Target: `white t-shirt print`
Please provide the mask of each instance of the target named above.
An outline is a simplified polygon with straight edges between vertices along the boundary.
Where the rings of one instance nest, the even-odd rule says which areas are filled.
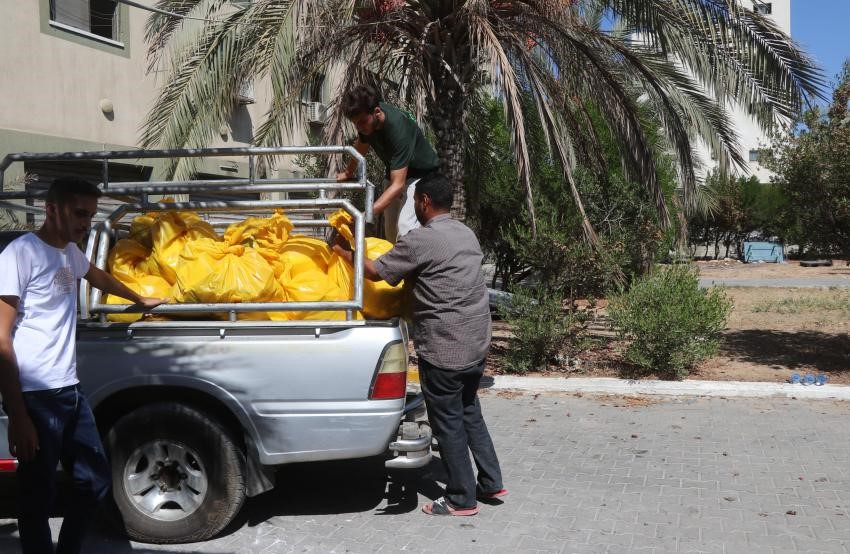
[[[32,391],[54,389],[78,383],[76,368],[75,334],[76,329],[77,281],[89,271],[90,263],[75,244],[70,243],[63,249],[56,248],[45,243],[32,232],[12,241],[0,255],[0,296],[18,296],[18,316],[13,331],[13,345],[19,368],[22,391]]]

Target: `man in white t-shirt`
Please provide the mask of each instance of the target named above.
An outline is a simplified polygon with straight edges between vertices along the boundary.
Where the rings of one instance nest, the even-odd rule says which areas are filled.
[[[0,393],[8,420],[9,451],[20,461],[17,474],[20,493],[18,525],[23,554],[54,553],[54,548],[48,520],[55,492],[56,465],[60,462],[72,481],[71,509],[65,515],[56,550],[57,554],[80,553],[87,528],[99,503],[109,491],[111,473],[90,407],[78,386],[75,345],[77,281],[84,277],[95,287],[150,309],[162,303],[162,299],[141,297],[110,275],[91,264],[77,246],[89,229],[101,192],[94,184],[71,178],[57,179],[48,190],[45,222],[37,232],[24,235],[9,244],[0,256]]]

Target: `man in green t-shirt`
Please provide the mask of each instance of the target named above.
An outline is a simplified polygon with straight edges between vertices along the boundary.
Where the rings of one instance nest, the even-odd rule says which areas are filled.
[[[440,165],[437,154],[412,116],[387,103],[381,101],[380,93],[371,85],[359,85],[345,94],[341,106],[344,114],[355,126],[359,134],[354,144],[355,149],[365,156],[370,146],[385,164],[387,173],[383,194],[375,201],[373,209],[376,216],[385,212],[385,224],[386,238],[392,242],[419,225],[415,215],[413,198],[416,184],[422,177],[438,170]],[[337,182],[354,178],[356,164],[353,159],[343,172],[337,174]]]

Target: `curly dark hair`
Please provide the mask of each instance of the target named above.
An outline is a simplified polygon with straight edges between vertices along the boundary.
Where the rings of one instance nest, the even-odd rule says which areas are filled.
[[[381,92],[374,86],[367,84],[362,84],[346,92],[342,101],[342,109],[343,113],[349,120],[360,114],[373,112],[382,100]]]

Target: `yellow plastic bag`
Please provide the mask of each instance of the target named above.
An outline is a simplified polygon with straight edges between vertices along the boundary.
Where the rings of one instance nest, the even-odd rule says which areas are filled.
[[[335,212],[328,217],[328,220],[331,226],[335,228],[339,234],[347,240],[352,247],[354,246],[354,235],[352,230],[353,218],[349,213],[341,209]]]
[[[346,300],[344,293],[329,278],[327,274],[316,269],[294,274],[287,268],[282,277],[280,283],[284,291],[286,301],[299,302],[336,301]],[[274,320],[345,320],[345,311],[341,310],[327,311],[272,312],[269,317]]]
[[[404,283],[403,281],[394,287],[385,281],[371,281],[366,279],[364,283],[364,313],[367,317],[375,319],[386,319],[404,315],[405,298]],[[366,240],[366,256],[373,261],[393,249],[393,244],[385,240],[369,237]]]
[[[280,301],[285,297],[283,291],[275,278],[273,269],[263,257],[252,248],[241,245],[231,245],[208,238],[187,241],[179,257],[174,294],[176,301],[190,303],[216,303],[269,302]]]
[[[269,249],[275,251],[280,251],[289,238],[293,225],[287,216],[281,210],[277,210],[271,217],[249,217],[244,221],[232,224],[225,230],[224,241],[231,245],[242,244],[258,249]]]
[[[132,277],[127,277],[124,273],[121,276],[116,278],[136,293],[146,297],[163,298],[167,298],[171,296],[172,292],[172,286],[160,276],[138,274]],[[144,315],[140,313],[132,313],[130,314],[107,314],[107,320],[112,321],[129,323],[137,321]],[[106,300],[106,304],[125,304],[132,303],[128,300],[117,296],[107,295]]]
[[[152,248],[152,244],[151,231],[152,227],[156,221],[155,214],[157,213],[153,212],[147,214],[143,214],[136,217],[132,220],[129,234],[129,238],[138,242],[149,249]]]
[[[218,242],[219,238],[211,225],[192,212],[174,212],[161,212],[155,216],[156,220],[151,228],[152,254],[149,261],[154,262],[147,267],[148,273],[160,275],[170,283],[175,284],[177,279],[176,273],[182,252],[187,243],[201,239],[207,239]]]
[[[281,280],[285,271],[289,271],[291,277],[296,277],[302,273],[318,271],[322,273],[327,273],[332,252],[326,243],[321,240],[301,235],[294,235],[283,246],[273,263],[276,267],[276,272]]]
[[[110,273],[125,284],[129,283],[138,276],[147,274],[146,267],[146,261],[151,253],[150,249],[133,239],[120,239],[112,248],[109,253],[107,264]]]
[[[342,300],[351,300],[353,297],[353,267],[337,254],[333,252],[328,268],[328,277],[337,287],[343,296]]]
[[[364,304],[363,313],[366,318],[373,319],[387,319],[403,315],[405,311],[405,293],[402,282],[396,286],[392,286],[385,281],[371,281],[364,278]],[[353,267],[334,253],[328,272],[329,276],[339,289],[346,293],[346,299],[351,299],[353,295]],[[373,261],[393,248],[392,243],[384,240],[372,237],[365,238],[366,246],[366,257]]]

